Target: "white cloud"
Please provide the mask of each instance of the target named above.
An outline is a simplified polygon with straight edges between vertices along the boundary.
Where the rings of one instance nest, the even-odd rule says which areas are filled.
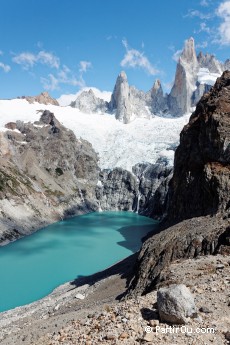
[[[210,5],[209,1],[211,0],[201,0],[200,5],[204,7],[208,7]]]
[[[0,68],[2,68],[5,73],[8,73],[11,69],[11,67],[10,66],[5,64],[1,62],[0,63]]]
[[[60,59],[58,57],[51,53],[44,51],[40,51],[37,55],[37,61],[43,64],[50,66],[50,67],[58,69],[60,65]]]
[[[0,56],[3,55],[3,51],[0,50]]]
[[[205,32],[209,34],[210,34],[211,30],[210,27],[209,28],[205,22],[201,22],[203,23],[200,23],[200,28],[198,32]]]
[[[28,69],[34,66],[34,65],[36,61],[36,56],[33,54],[28,52],[24,52],[20,54],[15,56],[12,60],[16,63],[20,65],[22,65],[23,68],[27,70]]]
[[[197,17],[201,19],[202,20],[207,20],[213,17],[213,14],[209,13],[206,13],[206,14],[198,10],[189,10],[187,14],[183,17],[190,17],[192,18]]]
[[[122,43],[126,50],[126,53],[120,64],[122,67],[141,68],[151,75],[156,75],[159,71],[155,69],[148,59],[144,54],[144,52],[141,52],[128,46],[128,42],[126,40],[122,40]]]
[[[173,60],[177,62],[178,62],[180,56],[183,50],[184,49],[180,49],[180,50],[175,51],[172,57]]]
[[[60,69],[56,75],[52,74],[49,74],[47,78],[41,77],[40,79],[44,89],[52,91],[54,90],[58,90],[60,88],[60,84],[64,84],[74,86],[83,87],[85,86],[85,82],[82,77],[81,74],[79,78],[76,77],[69,68],[65,65],[64,65],[61,70]]]
[[[202,41],[204,42],[198,43],[196,45],[196,49],[202,48],[206,48],[208,46],[208,42],[206,41]]]
[[[88,61],[80,61],[80,67],[79,71],[82,73],[88,72],[86,71],[92,67],[92,63]]]
[[[58,57],[51,53],[43,50],[38,53],[39,54],[34,54],[30,52],[25,52],[21,53],[18,55],[14,56],[12,60],[16,63],[20,65],[25,69],[27,70],[31,68],[37,63],[39,63],[58,69],[60,65],[60,61]]]
[[[216,12],[219,17],[220,17],[222,22],[219,26],[218,28],[219,42],[220,43],[223,45],[230,45],[230,1],[228,0],[229,1],[225,1],[220,4]]]
[[[49,73],[48,78],[41,77],[40,79],[42,84],[44,88],[44,89],[49,90],[51,91],[56,90],[59,88],[59,82],[57,78],[52,74],[50,74]]]

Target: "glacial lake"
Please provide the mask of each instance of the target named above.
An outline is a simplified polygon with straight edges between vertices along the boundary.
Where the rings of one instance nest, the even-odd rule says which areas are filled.
[[[158,226],[158,222],[131,212],[95,212],[55,223],[40,230],[35,233],[0,248],[0,312],[30,303],[47,295],[51,292],[58,286],[68,281],[74,280],[78,277],[92,274],[102,270],[125,258],[140,249],[141,245],[141,238]]]

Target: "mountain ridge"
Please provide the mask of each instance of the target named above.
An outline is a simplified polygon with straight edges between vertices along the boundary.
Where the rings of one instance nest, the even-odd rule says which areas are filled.
[[[83,112],[87,110],[85,104],[88,103],[90,108],[91,114],[98,111],[115,114],[116,119],[126,124],[138,117],[142,117],[149,118],[155,115],[162,116],[166,116],[170,115],[175,117],[190,113],[205,92],[208,92],[216,80],[224,71],[230,67],[229,59],[224,63],[219,62],[213,55],[207,53],[205,55],[201,52],[197,55],[195,49],[195,43],[192,37],[185,41],[184,48],[178,60],[173,86],[169,94],[164,94],[159,78],[155,81],[151,90],[146,92],[139,90],[133,86],[129,85],[126,73],[123,71],[118,75],[110,102],[104,101],[94,95],[92,90],[84,92],[84,104],[80,103],[83,97],[81,93],[72,104],[71,102],[71,106],[76,107]]]

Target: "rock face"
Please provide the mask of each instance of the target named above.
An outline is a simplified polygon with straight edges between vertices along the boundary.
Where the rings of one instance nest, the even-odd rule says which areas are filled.
[[[157,302],[159,314],[161,321],[164,322],[174,324],[183,324],[187,323],[189,317],[197,317],[197,312],[193,296],[188,288],[183,284],[178,285],[173,285],[168,288],[162,288],[158,290],[157,295]]]
[[[180,144],[175,153],[175,165],[171,188],[171,200],[169,210],[169,218],[176,221],[192,217],[209,214],[213,215],[219,212],[229,215],[230,199],[230,98],[230,72],[225,72],[222,77],[218,79],[215,85],[209,93],[205,94],[198,104],[196,110],[192,115],[188,124],[181,133],[180,140]]]
[[[146,106],[145,101],[145,93],[134,88],[129,86],[128,82],[127,77],[123,70],[118,77],[112,94],[110,103],[109,104],[109,108],[111,112],[115,112],[115,118],[124,123],[128,123],[136,117],[149,117],[149,113],[145,106]]]
[[[50,104],[59,106],[59,105],[58,101],[50,96],[48,92],[43,92],[37,96],[23,96],[18,98],[25,99],[30,103],[39,102],[37,103],[48,105]]]
[[[154,84],[151,90],[147,93],[146,94],[146,101],[150,109],[151,109],[151,113],[154,114],[163,115],[167,113],[168,111],[167,96],[164,95],[160,80],[157,79],[154,83]]]
[[[99,169],[97,165],[97,156],[90,143],[84,140],[78,140],[72,131],[68,130],[59,123],[52,113],[44,111],[39,121],[32,124],[19,121],[7,125],[8,131],[0,132],[0,210],[0,242],[4,243],[29,233],[48,224],[59,220],[70,215],[79,214],[98,209],[95,199],[95,189],[98,178]]]
[[[193,258],[199,255],[214,254],[220,252],[229,253],[229,245],[230,229],[229,225],[230,209],[230,104],[230,72],[224,72],[222,76],[208,94],[204,95],[198,104],[196,110],[192,115],[188,124],[181,133],[180,144],[176,151],[173,177],[170,183],[168,215],[167,221],[163,226],[164,230],[150,238],[144,243],[139,255],[136,267],[136,273],[130,287],[130,294],[146,293],[152,290],[157,282],[161,281],[161,271],[172,261],[183,258]],[[175,225],[167,227],[173,223]]]
[[[85,113],[104,113],[108,111],[108,102],[105,101],[95,96],[94,92],[90,89],[89,91],[84,91],[79,95],[75,101],[70,104],[71,107],[77,108],[81,111]]]
[[[99,176],[100,182],[97,187],[96,194],[100,209],[105,210],[118,210],[133,211],[143,215],[149,216],[156,219],[161,219],[165,216],[167,209],[167,201],[168,185],[171,178],[172,167],[170,167],[164,162],[158,162],[155,164],[138,164],[133,167],[133,173],[120,168],[116,168],[112,170],[105,170],[101,171]]]

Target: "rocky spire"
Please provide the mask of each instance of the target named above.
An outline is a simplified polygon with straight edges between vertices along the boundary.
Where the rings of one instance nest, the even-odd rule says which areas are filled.
[[[130,101],[130,90],[126,74],[123,70],[119,75],[116,81],[112,96],[111,95],[110,109],[116,111],[115,113],[116,119],[117,119],[125,123],[129,122],[132,115],[132,113]]]
[[[180,57],[180,60],[182,60],[187,63],[191,65],[191,64],[196,65],[197,63],[197,58],[196,54],[195,47],[194,39],[192,37],[185,41],[184,48]]]
[[[176,72],[174,84],[172,89],[170,93],[168,101],[170,110],[173,115],[181,115],[186,113],[190,111],[191,103],[191,99],[195,86],[198,69],[198,63],[195,50],[194,40],[195,39],[191,38],[185,41],[184,48],[178,62]]]
[[[150,92],[151,92],[151,108],[153,113],[156,114],[161,114],[167,111],[167,104],[166,99],[164,96],[164,95],[160,80],[158,79],[156,80],[155,80],[154,84]]]

